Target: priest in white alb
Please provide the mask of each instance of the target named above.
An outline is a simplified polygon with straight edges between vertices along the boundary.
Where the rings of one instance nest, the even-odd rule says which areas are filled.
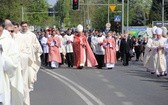
[[[13,97],[11,96],[11,92],[15,91],[13,89],[14,87],[16,92],[17,91],[18,91],[14,84],[16,84],[18,85],[16,81],[12,80],[15,79],[17,70],[19,66],[19,53],[13,40],[10,36],[9,31],[8,33],[5,29],[4,31],[4,21],[2,20],[0,20],[0,103],[2,103],[4,105],[22,105],[23,102],[20,102],[20,100],[14,100],[21,104],[12,104]],[[16,98],[14,99],[17,99],[17,95],[15,96]]]
[[[40,56],[42,53],[42,49],[38,40],[35,34],[30,31],[28,27],[29,27],[27,22],[22,22],[21,25],[21,31],[22,39],[24,42],[25,43],[21,43],[20,50],[21,51],[20,53],[22,73],[24,82],[24,105],[30,105],[30,103],[29,92],[33,90],[33,87],[34,83],[37,79],[37,73],[40,67],[41,63]]]
[[[157,27],[155,26],[154,26],[151,31],[152,31],[152,38],[148,38],[148,41],[145,47],[145,52],[143,62],[145,68],[146,66],[147,70],[148,71],[152,73],[152,74],[155,73],[154,67],[155,69],[154,65],[155,66],[154,62],[153,58],[154,59],[153,57],[154,53],[154,49],[152,49],[152,44],[154,40],[155,40],[157,36],[155,30],[156,32]]]

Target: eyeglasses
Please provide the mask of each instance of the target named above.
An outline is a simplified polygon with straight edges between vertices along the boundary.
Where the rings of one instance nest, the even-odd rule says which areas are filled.
[[[7,30],[12,33],[15,31],[13,30]]]

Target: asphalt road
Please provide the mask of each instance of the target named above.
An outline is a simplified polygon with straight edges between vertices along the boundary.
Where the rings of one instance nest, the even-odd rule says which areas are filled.
[[[122,66],[121,62],[118,62],[113,70],[90,68],[85,68],[80,70],[73,68],[67,68],[66,65],[63,66],[58,69],[49,69],[42,66],[38,74],[38,80],[35,85],[34,91],[31,94],[31,105],[168,105],[168,79],[165,77],[158,77],[147,72],[145,68],[142,66],[142,62],[131,61],[129,66]]]

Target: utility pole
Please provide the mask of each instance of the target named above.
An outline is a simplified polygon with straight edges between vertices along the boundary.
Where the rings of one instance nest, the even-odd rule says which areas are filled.
[[[129,21],[129,0],[127,0],[127,33],[128,33]]]
[[[83,7],[83,16],[84,14],[83,19],[83,25],[85,29],[86,23],[86,6],[88,5],[84,6]],[[84,0],[85,5],[86,3],[88,1]]]
[[[55,7],[53,5],[53,24],[55,21]]]
[[[85,27],[89,29],[91,27],[91,23],[89,10],[89,6],[88,3],[89,5],[89,0],[86,0],[86,5],[87,3],[86,7],[87,15],[86,23],[87,27]]]
[[[20,20],[24,21],[24,9],[23,4],[23,0],[21,2],[21,15],[22,19]]]
[[[108,24],[109,22],[109,0],[108,1]]]
[[[164,0],[162,0],[162,26],[164,26]]]
[[[89,11],[89,7],[87,4],[87,16],[88,23],[90,26],[90,18]],[[87,3],[88,4],[88,0],[87,1]]]
[[[124,33],[124,0],[122,0],[122,36]]]

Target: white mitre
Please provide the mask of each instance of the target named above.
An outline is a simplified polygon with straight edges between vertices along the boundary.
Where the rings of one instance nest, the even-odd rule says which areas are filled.
[[[157,28],[155,32],[157,35],[162,35],[163,30],[161,28]]]
[[[156,34],[156,32],[157,26],[153,26],[155,27],[152,27],[152,34]]]
[[[77,31],[79,32],[83,32],[83,27],[80,23],[77,27]]]
[[[160,28],[164,31],[162,33],[163,35],[167,35],[167,33],[168,31],[166,27],[162,27]]]

